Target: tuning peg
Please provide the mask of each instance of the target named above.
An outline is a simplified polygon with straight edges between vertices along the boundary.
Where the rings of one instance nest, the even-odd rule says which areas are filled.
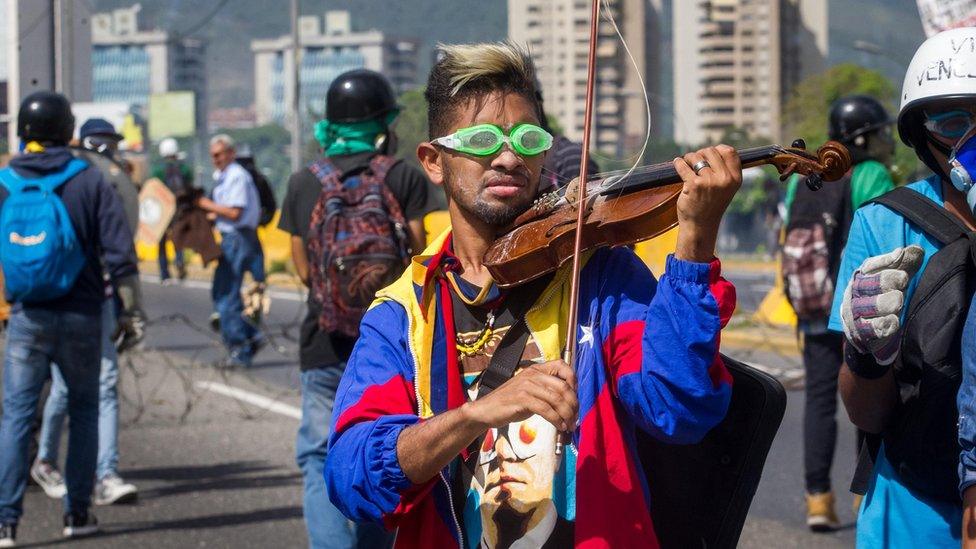
[[[820,174],[814,173],[807,176],[806,180],[806,184],[810,190],[815,191],[820,190],[823,186],[823,178]]]
[[[804,140],[801,138],[793,141],[792,145],[792,148],[801,149],[806,149],[806,145]]]

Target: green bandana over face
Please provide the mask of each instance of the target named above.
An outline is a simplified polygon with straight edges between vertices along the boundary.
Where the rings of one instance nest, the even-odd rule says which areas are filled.
[[[324,151],[325,156],[334,156],[347,155],[375,151],[378,136],[387,132],[389,124],[395,119],[399,112],[397,109],[387,114],[385,118],[356,122],[344,123],[322,120],[317,123],[314,129],[314,135]]]

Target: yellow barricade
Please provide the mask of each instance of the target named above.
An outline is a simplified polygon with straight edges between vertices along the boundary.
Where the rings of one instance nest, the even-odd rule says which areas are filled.
[[[277,228],[280,215],[280,210],[267,226],[259,228],[257,232],[263,248],[266,266],[270,266],[272,263],[284,261],[286,264],[290,264],[291,256],[290,237],[288,233]],[[140,261],[156,261],[158,256],[158,245],[149,245],[137,240],[136,245],[137,255]],[[174,249],[172,243],[168,241],[167,246],[168,256],[173,257]],[[190,256],[186,261],[190,263]]]

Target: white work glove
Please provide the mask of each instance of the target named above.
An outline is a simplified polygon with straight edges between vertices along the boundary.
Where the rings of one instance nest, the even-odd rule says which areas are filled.
[[[897,355],[900,343],[899,332],[901,327],[900,317],[905,304],[904,291],[922,263],[924,252],[920,246],[912,245],[866,259],[852,277],[845,291],[841,307],[841,314],[844,331],[848,342],[861,354],[871,353],[880,366],[891,364]]]
[[[259,324],[262,317],[267,315],[270,310],[271,300],[266,291],[266,284],[254,282],[241,291],[242,296],[243,308],[242,315],[250,320],[253,324]]]

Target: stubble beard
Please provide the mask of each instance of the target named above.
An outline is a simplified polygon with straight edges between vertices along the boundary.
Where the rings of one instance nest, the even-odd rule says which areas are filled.
[[[483,223],[496,228],[503,228],[508,226],[531,207],[533,201],[529,198],[523,199],[524,203],[518,202],[510,204],[490,204],[483,199],[481,193],[484,187],[479,187],[476,194],[472,196],[465,193],[457,183],[453,173],[445,164],[443,168],[445,185],[450,199],[466,212],[474,216]]]

